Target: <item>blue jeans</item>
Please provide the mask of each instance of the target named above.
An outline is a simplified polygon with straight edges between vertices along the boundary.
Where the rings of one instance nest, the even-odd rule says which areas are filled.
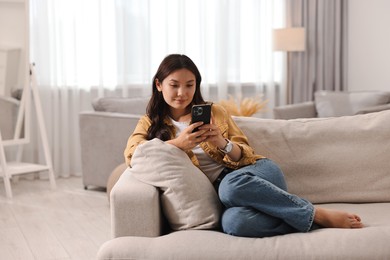
[[[306,200],[298,197],[287,192],[287,188],[282,171],[274,162],[268,159],[260,159],[255,164],[246,166],[230,173],[222,180],[218,191],[220,199],[226,208],[222,216],[221,224],[224,232],[231,235],[249,237],[266,237],[291,233],[294,232],[308,232],[312,228],[315,210],[312,204]]]

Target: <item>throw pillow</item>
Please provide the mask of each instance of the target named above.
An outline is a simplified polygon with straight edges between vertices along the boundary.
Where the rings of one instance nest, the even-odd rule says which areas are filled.
[[[357,113],[361,110],[369,107],[381,105],[389,103],[390,99],[390,93],[386,92],[376,91],[346,92],[319,91],[315,93],[315,104],[318,115],[318,117],[327,117],[346,116],[353,115]]]
[[[144,115],[146,112],[146,108],[149,98],[131,98],[111,97],[100,98],[96,99],[91,103],[95,111],[111,112],[118,113],[122,113],[140,115]]]
[[[174,146],[166,143],[158,139],[154,139],[138,146],[132,158],[131,165],[131,172],[134,177],[143,182],[159,188],[162,192],[161,197],[162,209],[170,225],[173,230],[198,229],[212,229],[218,227],[221,213],[221,205],[217,194],[208,178],[193,164],[185,152]]]

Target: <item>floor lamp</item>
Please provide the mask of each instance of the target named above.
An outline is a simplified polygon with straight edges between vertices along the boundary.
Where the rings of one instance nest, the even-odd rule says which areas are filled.
[[[273,29],[273,50],[286,52],[287,56],[286,63],[285,61],[286,66],[284,71],[284,75],[282,79],[280,94],[280,105],[292,103],[292,91],[291,87],[292,79],[291,64],[292,56],[292,52],[300,52],[305,51],[305,28],[299,27],[295,27],[291,28]]]

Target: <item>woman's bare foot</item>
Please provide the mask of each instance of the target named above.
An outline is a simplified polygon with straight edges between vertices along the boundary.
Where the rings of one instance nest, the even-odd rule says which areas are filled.
[[[364,226],[363,225],[359,216],[346,212],[316,207],[314,219],[314,222],[324,227],[331,228],[361,228]]]

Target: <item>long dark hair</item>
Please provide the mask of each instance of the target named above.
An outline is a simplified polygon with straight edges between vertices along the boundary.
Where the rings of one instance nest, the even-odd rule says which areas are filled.
[[[156,79],[161,83],[166,77],[175,71],[181,69],[186,69],[190,71],[195,75],[196,83],[196,88],[192,102],[190,106],[197,104],[201,104],[205,103],[200,91],[201,79],[201,75],[196,65],[190,58],[185,55],[179,54],[171,54],[164,58],[159,67],[153,79],[152,90],[152,95],[149,101],[146,112],[152,122],[147,134],[147,139],[150,140],[154,138],[158,138],[164,141],[169,140],[171,137],[169,127],[164,124],[164,119],[169,111],[169,105],[165,101],[161,92],[159,92],[156,86]]]

